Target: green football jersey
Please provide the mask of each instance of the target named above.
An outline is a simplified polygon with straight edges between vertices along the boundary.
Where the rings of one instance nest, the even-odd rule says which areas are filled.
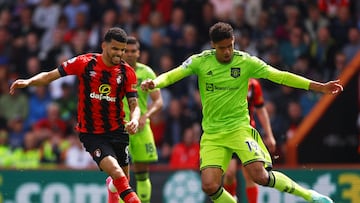
[[[159,76],[155,81],[156,87],[161,88],[171,84],[187,76],[194,74],[198,75],[198,82],[199,90],[203,107],[203,119],[202,124],[203,128],[206,133],[217,133],[223,131],[230,131],[238,129],[244,126],[249,126],[250,122],[247,99],[248,87],[248,82],[249,78],[266,78],[280,84],[285,84],[289,86],[307,89],[310,83],[309,80],[284,71],[280,71],[268,65],[261,60],[244,52],[234,50],[234,55],[232,59],[229,63],[221,63],[216,59],[215,50],[206,50],[199,54],[194,55],[190,57],[181,65],[175,69]]]
[[[146,111],[147,113],[147,105],[149,93],[150,92],[142,91],[140,86],[141,82],[147,79],[155,79],[156,75],[152,69],[148,66],[144,64],[138,63],[136,63],[136,67],[135,71],[137,79],[137,85],[138,99],[138,103],[141,111],[141,115],[143,115]],[[130,110],[128,106],[127,98],[125,97],[124,96],[123,102],[124,106],[125,118],[126,121],[129,121]]]

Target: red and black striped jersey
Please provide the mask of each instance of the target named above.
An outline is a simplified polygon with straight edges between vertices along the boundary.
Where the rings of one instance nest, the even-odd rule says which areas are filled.
[[[109,67],[104,64],[101,54],[92,53],[77,56],[62,63],[58,68],[61,76],[72,75],[76,75],[79,81],[78,94],[78,124],[76,128],[78,132],[100,134],[116,130],[124,126],[124,113],[122,100],[124,96],[128,97],[137,97],[137,91],[136,89],[137,81],[135,73],[131,67],[126,62],[122,61],[119,65]]]
[[[264,100],[262,91],[260,83],[255,79],[249,79],[248,92],[247,101],[248,99],[248,106],[250,117],[250,122],[251,126],[256,127],[256,125],[254,117],[254,108],[259,108],[263,106],[264,104]]]

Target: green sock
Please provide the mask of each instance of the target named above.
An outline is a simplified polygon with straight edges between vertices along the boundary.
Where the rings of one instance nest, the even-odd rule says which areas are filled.
[[[135,174],[136,184],[136,192],[138,195],[142,203],[150,203],[152,187],[149,177],[149,173],[147,172],[140,172]]]
[[[307,201],[310,201],[311,199],[311,194],[309,190],[302,187],[288,177],[282,173],[277,171],[271,171],[269,172],[270,178],[268,186],[271,187],[272,187],[282,192],[284,192],[292,194],[303,198]]]
[[[218,191],[211,195],[210,196],[210,197],[214,203],[236,203],[236,200],[232,197],[230,193],[226,191],[223,187],[220,187]]]

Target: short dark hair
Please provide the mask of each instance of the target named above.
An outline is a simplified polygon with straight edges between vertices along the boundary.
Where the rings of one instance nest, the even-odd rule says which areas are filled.
[[[210,40],[215,43],[223,40],[226,39],[232,38],[234,36],[234,32],[232,27],[230,24],[222,22],[219,22],[210,27],[209,32]]]
[[[127,36],[126,32],[122,29],[118,27],[111,27],[106,33],[104,37],[104,41],[109,42],[111,42],[111,40],[117,40],[115,41],[126,43],[127,41]]]
[[[128,36],[127,39],[127,44],[136,45],[139,50],[140,48],[140,44],[138,40],[137,41],[136,37],[132,36]]]

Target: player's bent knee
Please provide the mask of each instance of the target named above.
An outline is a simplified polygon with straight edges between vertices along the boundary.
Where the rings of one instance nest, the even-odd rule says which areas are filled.
[[[214,183],[202,183],[202,188],[203,192],[207,194],[208,195],[214,194],[219,188],[220,186],[220,184]]]

